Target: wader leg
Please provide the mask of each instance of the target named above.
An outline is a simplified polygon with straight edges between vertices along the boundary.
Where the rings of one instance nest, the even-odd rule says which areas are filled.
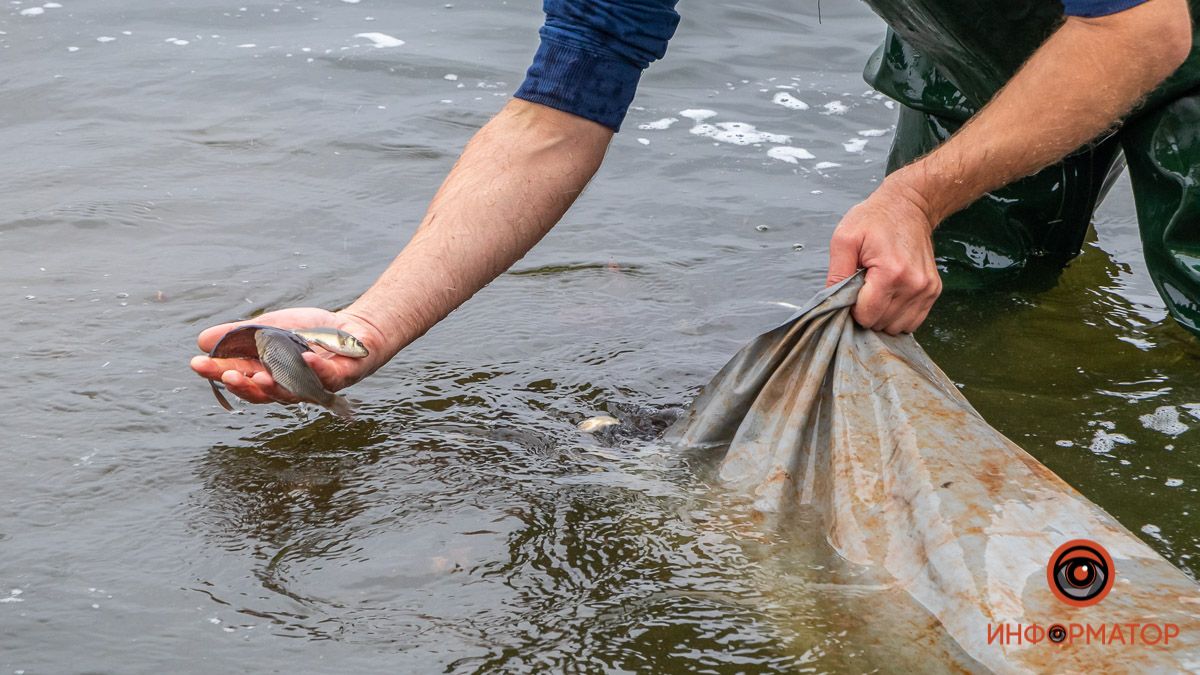
[[[1121,138],[1129,164],[1144,255],[1154,282],[1172,316],[1191,332],[1200,335],[1200,95],[1191,95],[1177,100],[1131,120],[1122,131]]]
[[[933,234],[935,256],[946,289],[986,288],[1017,280],[1053,282],[1064,264],[1079,253],[1094,209],[1123,166],[1118,160],[1119,145],[1115,139],[1109,139],[1091,148],[1075,153],[1062,162],[987,195],[945,220]],[[889,173],[934,149],[956,131],[960,123],[902,106],[888,165]]]

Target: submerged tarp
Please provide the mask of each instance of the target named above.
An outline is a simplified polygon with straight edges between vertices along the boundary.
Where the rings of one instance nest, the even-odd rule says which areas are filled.
[[[667,435],[676,445],[701,448],[726,447],[719,474],[724,483],[746,494],[760,512],[785,514],[798,509],[811,510],[831,547],[847,561],[874,570],[890,587],[903,589],[935,619],[924,626],[879,625],[879,631],[906,631],[906,639],[921,641],[920,631],[944,631],[978,664],[997,672],[1174,672],[1200,669],[1200,586],[1018,446],[990,427],[910,336],[893,337],[858,327],[849,314],[863,280],[858,275],[817,295],[791,319],[748,344],[715,376]],[[1051,590],[1046,567],[1058,547],[1075,538],[1096,541],[1111,554],[1116,584],[1097,604],[1080,608],[1062,601]],[[1046,635],[1055,624],[1067,630],[1067,639],[1055,644]]]

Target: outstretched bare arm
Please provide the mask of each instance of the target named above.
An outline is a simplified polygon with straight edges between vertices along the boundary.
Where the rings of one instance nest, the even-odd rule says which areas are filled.
[[[252,322],[289,328],[320,325],[339,326],[362,339],[372,354],[361,360],[338,356],[307,354],[306,359],[330,390],[341,389],[369,375],[527,253],[554,226],[584,188],[601,163],[613,132],[605,126],[546,106],[515,99],[473,137],[431,203],[418,231],[372,287],[346,309],[336,313],[313,308],[284,309],[259,316]],[[213,359],[197,355],[190,364],[201,377],[221,380],[231,392],[251,402],[293,402],[293,398],[277,386],[257,361]],[[199,334],[198,345],[206,352],[236,323],[212,327]]]

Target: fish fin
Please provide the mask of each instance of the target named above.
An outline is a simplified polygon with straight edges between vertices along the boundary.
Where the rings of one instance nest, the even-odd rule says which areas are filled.
[[[352,407],[348,399],[342,396],[337,395],[333,395],[332,399],[327,407],[335,414],[344,419],[350,420],[354,418]]]
[[[220,392],[214,380],[210,380],[210,385],[212,389],[213,393],[221,407],[230,412],[235,412],[235,410],[224,395]]]

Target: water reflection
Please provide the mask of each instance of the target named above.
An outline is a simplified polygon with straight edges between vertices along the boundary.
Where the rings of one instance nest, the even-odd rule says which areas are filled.
[[[595,386],[563,386],[503,367],[454,367],[433,362],[425,367],[410,399],[372,407],[351,424],[327,416],[249,437],[244,443],[214,445],[194,466],[202,486],[193,496],[190,524],[215,546],[246,561],[247,577],[215,572],[196,589],[240,615],[236,629],[261,622],[276,634],[360,645],[391,654],[409,667],[450,672],[593,672],[597,670],[747,672],[846,667],[864,668],[879,655],[844,636],[857,615],[804,584],[838,582],[810,550],[802,559],[734,497],[715,490],[705,479],[714,457],[677,456],[654,439],[676,412],[609,392],[597,400]],[[605,438],[577,433],[573,424],[598,406],[626,422]]]

